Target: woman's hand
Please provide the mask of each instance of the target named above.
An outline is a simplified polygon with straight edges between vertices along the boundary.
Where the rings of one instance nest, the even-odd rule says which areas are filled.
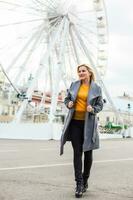
[[[73,101],[69,101],[68,106],[68,108],[72,108],[74,104]]]
[[[94,110],[91,105],[88,105],[87,107],[87,111],[90,112],[94,111]]]

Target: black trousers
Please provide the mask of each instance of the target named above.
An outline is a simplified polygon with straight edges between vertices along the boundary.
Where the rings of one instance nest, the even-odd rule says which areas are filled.
[[[90,174],[90,170],[92,165],[93,158],[92,154],[92,150],[85,152],[84,153],[84,161],[83,161],[82,160],[83,150],[82,146],[83,148],[84,134],[84,120],[75,120],[73,118],[70,124],[70,129],[71,139],[73,150],[74,155],[73,156],[73,160],[75,176],[75,179],[77,182],[86,181],[88,180]],[[83,167],[82,166],[82,162],[83,162]],[[83,169],[83,173],[82,171],[82,167]]]

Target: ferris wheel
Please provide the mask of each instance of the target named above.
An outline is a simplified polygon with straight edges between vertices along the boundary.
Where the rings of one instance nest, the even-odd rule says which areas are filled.
[[[107,62],[108,35],[106,11],[104,0],[79,0],[5,0],[0,2],[0,62],[4,72],[7,76],[16,90],[19,92],[17,88],[24,83],[30,73],[34,77],[28,86],[26,97],[21,104],[20,108],[16,115],[16,119],[19,121],[24,110],[28,102],[32,95],[33,91],[37,84],[40,85],[42,90],[46,91],[50,87],[52,95],[51,104],[51,111],[50,109],[51,117],[54,113],[56,108],[58,95],[60,89],[60,85],[64,85],[66,88],[69,87],[71,81],[75,80],[76,69],[78,64],[89,63],[96,73],[97,79],[103,78],[106,72]],[[45,91],[42,100],[45,100]]]

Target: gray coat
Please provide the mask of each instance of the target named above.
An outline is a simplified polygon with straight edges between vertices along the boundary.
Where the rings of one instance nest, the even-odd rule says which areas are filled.
[[[99,138],[97,126],[98,125],[97,121],[97,117],[96,114],[102,110],[103,106],[103,102],[101,88],[93,81],[91,81],[90,89],[88,93],[87,104],[87,105],[91,105],[93,108],[93,112],[86,112],[85,116],[84,135],[83,150],[84,152],[87,151],[99,148]],[[63,129],[61,138],[60,155],[64,154],[63,153],[64,145],[66,142],[67,141],[71,141],[71,134],[69,130],[71,120],[74,112],[74,108],[70,108],[69,111],[65,121]],[[72,83],[69,90],[68,91],[67,97],[66,97],[64,102],[66,105],[67,106],[69,101],[71,101],[75,102],[79,88],[81,84],[81,81],[79,80],[77,81]]]

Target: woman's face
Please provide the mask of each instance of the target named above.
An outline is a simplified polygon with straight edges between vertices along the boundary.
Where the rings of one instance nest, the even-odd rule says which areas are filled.
[[[79,67],[78,71],[78,75],[80,80],[90,80],[91,73],[89,72],[85,66],[80,66],[82,67]]]

